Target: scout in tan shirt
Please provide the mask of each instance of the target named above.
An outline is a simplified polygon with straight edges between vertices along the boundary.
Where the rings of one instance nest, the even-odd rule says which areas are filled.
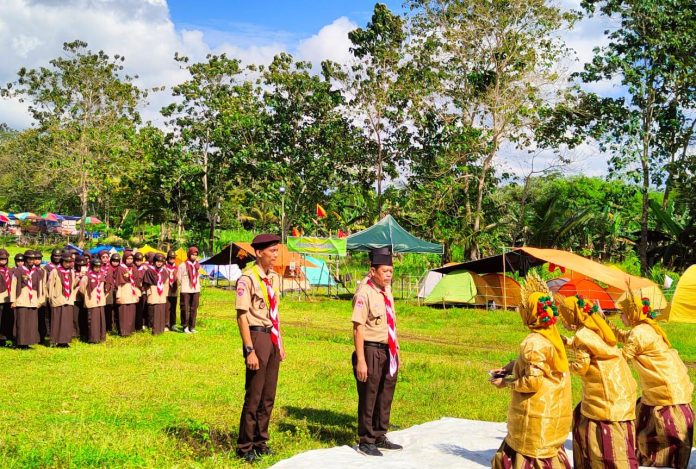
[[[77,277],[73,269],[74,262],[70,253],[66,252],[61,257],[60,266],[52,271],[49,275],[47,294],[48,301],[51,306],[51,343],[60,346],[68,346],[73,337],[74,330],[73,317],[74,306],[78,284]]]
[[[10,300],[14,307],[15,317],[14,329],[15,345],[20,348],[27,348],[31,345],[41,342],[38,327],[38,308],[41,298],[41,292],[43,288],[43,277],[41,269],[34,265],[35,253],[31,249],[24,253],[25,265],[15,269],[11,287]]]
[[[201,288],[200,277],[200,265],[197,260],[198,256],[198,248],[193,246],[188,249],[187,256],[187,261],[179,265],[177,273],[177,281],[180,293],[180,299],[181,323],[185,333],[195,333],[196,320]]]
[[[370,274],[360,285],[354,297],[352,319],[355,350],[352,357],[353,370],[356,381],[359,399],[358,408],[358,433],[359,439],[358,452],[371,456],[382,456],[381,451],[401,450],[402,446],[392,442],[386,436],[389,425],[391,406],[397,380],[399,361],[399,348],[396,333],[396,321],[394,303],[390,288],[393,271],[392,255],[387,247],[372,251]]]
[[[258,457],[272,453],[266,444],[269,439],[268,429],[275,396],[280,362],[286,357],[280,330],[279,310],[280,280],[273,268],[278,256],[280,237],[270,234],[263,234],[255,237],[251,245],[255,249],[256,263],[246,270],[237,282],[237,295],[236,299],[237,321],[241,336],[246,367],[245,396],[241,414],[239,435],[237,445],[237,456],[251,463]]]
[[[9,255],[8,251],[4,249],[0,249],[0,346],[4,345],[7,339],[4,332],[6,328],[4,325],[10,318],[12,314],[10,299],[10,295],[12,272],[8,265],[9,261]]]
[[[175,251],[171,250],[167,253],[167,258],[164,267],[167,271],[169,276],[169,285],[167,297],[167,323],[164,331],[173,330],[176,325],[177,301],[179,293],[177,287],[177,274],[176,255]]]
[[[166,324],[167,302],[167,297],[169,286],[169,273],[164,267],[164,255],[157,252],[153,258],[154,265],[149,267],[143,277],[143,287],[147,292],[147,302],[148,322],[151,326],[153,335],[160,334],[164,332]]]
[[[81,279],[79,288],[84,301],[84,306],[86,310],[87,334],[87,341],[90,343],[99,343],[105,341],[106,335],[105,307],[107,302],[106,281],[106,274],[102,269],[102,262],[98,256],[91,260],[89,272]]]

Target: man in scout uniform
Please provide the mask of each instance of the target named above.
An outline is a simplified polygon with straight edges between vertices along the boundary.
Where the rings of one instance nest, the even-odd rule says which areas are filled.
[[[168,282],[169,284],[166,307],[167,307],[166,317],[167,323],[164,331],[174,331],[176,324],[176,313],[178,292],[177,287],[177,266],[175,262],[176,258],[176,253],[171,249],[167,254],[166,262],[164,266],[168,274],[169,278]]]
[[[12,271],[9,267],[9,255],[8,251],[4,249],[0,249],[0,346],[4,346],[7,339],[4,334],[4,329],[2,326],[4,320],[6,321],[10,314],[12,313],[10,300],[11,280],[13,275]]]
[[[399,346],[396,334],[396,323],[394,301],[390,286],[393,274],[392,256],[388,248],[379,248],[371,252],[371,266],[369,275],[358,287],[353,300],[353,312],[352,316],[355,351],[352,356],[352,361],[359,399],[358,414],[358,429],[359,441],[358,452],[371,456],[382,456],[381,450],[401,450],[402,446],[389,441],[386,436],[389,424],[391,405],[396,384],[399,364]]]
[[[177,279],[180,295],[181,326],[184,328],[184,333],[195,333],[196,320],[201,288],[200,279],[200,265],[197,260],[198,254],[198,247],[189,247],[187,254],[187,261],[178,266]]]
[[[243,345],[243,354],[246,366],[245,397],[240,420],[240,428],[236,454],[250,463],[263,455],[273,454],[267,445],[269,437],[268,428],[275,397],[280,361],[285,360],[285,352],[280,332],[278,307],[280,290],[280,278],[273,268],[278,256],[280,237],[270,234],[262,234],[255,237],[251,244],[255,251],[256,263],[245,271],[237,282],[237,293],[236,300],[237,320]]]

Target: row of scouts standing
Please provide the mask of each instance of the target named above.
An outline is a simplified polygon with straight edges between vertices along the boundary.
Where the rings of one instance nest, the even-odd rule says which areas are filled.
[[[553,296],[544,282],[534,274],[528,276],[522,295],[521,316],[530,333],[521,344],[518,358],[502,368],[491,370],[493,386],[512,389],[512,398],[508,413],[508,433],[492,462],[493,468],[571,468],[563,445],[572,428],[574,468],[637,468],[641,466],[687,468],[692,448],[694,417],[691,401],[694,388],[684,364],[665,333],[657,323],[648,298],[628,297],[622,304],[622,322],[631,330],[622,330],[605,320],[598,308],[581,296],[567,297]],[[579,375],[583,386],[582,401],[572,410],[570,373]],[[566,329],[576,332],[572,338],[562,336],[555,324],[559,318]],[[642,395],[637,400],[637,387],[628,363],[633,365],[639,379]]]
[[[175,330],[177,302],[180,299],[180,324],[184,333],[195,333],[197,313],[201,289],[197,248],[191,246],[187,253],[187,260],[176,267],[176,253],[170,251],[167,255],[151,253],[147,256],[126,249],[122,257],[102,250],[94,257],[78,255],[74,250],[52,250],[50,262],[42,265],[40,251],[29,250],[14,257],[14,268],[9,266],[9,253],[0,248],[0,341],[5,345],[9,340],[19,349],[47,341],[54,346],[67,347],[73,338],[80,337],[91,344],[105,341],[107,332],[117,332],[122,336],[128,336],[139,330],[150,328],[154,335]]]

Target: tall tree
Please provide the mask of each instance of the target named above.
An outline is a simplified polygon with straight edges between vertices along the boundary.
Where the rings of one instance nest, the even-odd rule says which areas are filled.
[[[29,102],[29,110],[38,125],[37,143],[42,144],[42,159],[26,169],[38,178],[49,178],[49,183],[56,183],[66,195],[76,194],[79,198],[81,215],[80,234],[80,244],[84,243],[85,221],[88,214],[89,202],[100,195],[103,187],[99,182],[103,175],[118,167],[120,162],[128,159],[129,141],[140,118],[137,109],[145,94],[131,82],[133,78],[123,73],[124,57],[117,55],[112,58],[102,51],[92,52],[86,43],[80,40],[64,44],[63,48],[66,56],[52,59],[49,67],[28,70],[23,68],[18,71],[18,80],[7,85],[4,91],[6,95],[17,96]],[[21,156],[16,164],[23,164]]]
[[[255,174],[264,168],[259,167],[265,160],[256,159],[263,147],[263,123],[260,99],[254,85],[244,74],[245,70],[237,59],[231,59],[224,55],[208,55],[206,62],[189,64],[189,58],[177,54],[175,59],[188,70],[190,77],[187,81],[173,88],[173,94],[178,100],[162,109],[162,114],[170,119],[169,123],[174,129],[169,139],[171,145],[180,145],[189,157],[192,167],[183,172],[191,175],[191,168],[197,173],[200,183],[200,199],[205,213],[208,230],[208,249],[212,252],[214,248],[215,232],[225,194],[234,186],[249,184]]]
[[[345,64],[344,73],[337,75],[341,80],[348,102],[347,110],[352,117],[362,123],[365,134],[371,142],[369,156],[373,159],[374,171],[373,177],[377,190],[377,209],[381,218],[383,210],[382,196],[385,174],[396,177],[396,166],[405,156],[397,151],[396,134],[403,122],[407,94],[399,77],[405,56],[405,47],[406,35],[402,18],[392,13],[386,5],[377,3],[370,21],[365,28],[359,28],[349,33],[349,38],[352,44],[351,53],[355,59],[353,63]]]
[[[412,22],[413,38],[413,56],[418,60],[421,69],[434,70],[437,75],[437,84],[423,101],[442,115],[441,120],[448,123],[458,121],[461,127],[479,133],[477,145],[468,144],[465,151],[450,153],[449,166],[470,166],[473,160],[479,168],[475,174],[472,230],[476,236],[486,224],[483,207],[494,160],[506,144],[522,147],[527,146],[537,121],[536,110],[543,101],[543,97],[558,82],[557,59],[566,50],[556,33],[573,21],[574,15],[564,13],[544,0],[478,0],[471,2],[459,0],[411,0],[408,5],[415,11]],[[475,241],[469,251],[469,256],[474,259],[480,255]]]

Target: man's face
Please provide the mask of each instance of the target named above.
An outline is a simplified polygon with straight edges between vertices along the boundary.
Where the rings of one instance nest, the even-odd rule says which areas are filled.
[[[393,266],[380,265],[376,267],[372,267],[370,271],[372,277],[377,284],[381,287],[385,287],[391,284],[392,279],[393,275]]]
[[[260,264],[268,268],[273,267],[277,260],[279,253],[280,245],[276,245],[269,247],[262,250],[256,250],[257,258]]]

